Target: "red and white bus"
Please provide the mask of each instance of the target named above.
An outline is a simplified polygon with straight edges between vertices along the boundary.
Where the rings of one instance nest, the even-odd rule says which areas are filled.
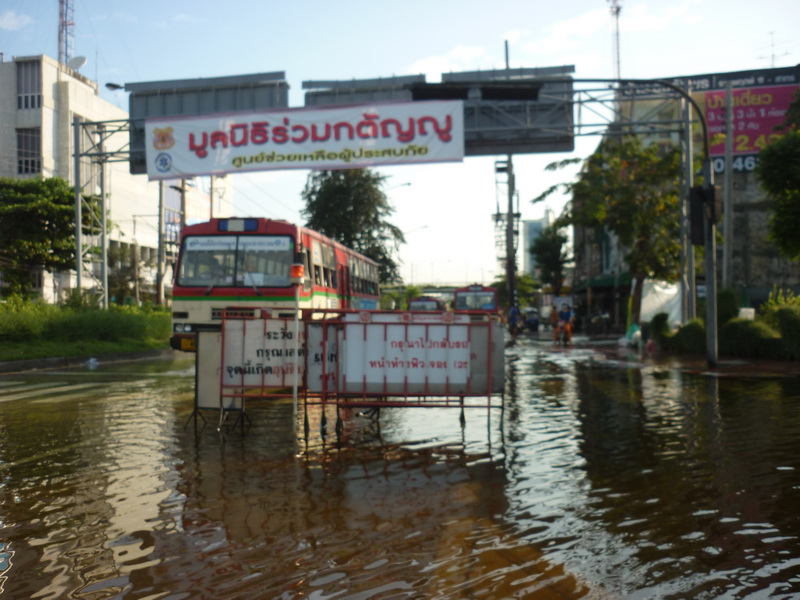
[[[219,329],[224,309],[231,307],[246,311],[251,310],[254,317],[260,309],[268,308],[277,317],[293,317],[295,313],[295,290],[290,277],[290,265],[299,263],[304,265],[306,275],[300,290],[300,308],[377,309],[379,303],[378,266],[376,262],[312,230],[283,221],[260,218],[226,218],[183,227],[173,286],[171,348],[193,352],[196,347],[195,331]]]
[[[480,311],[499,312],[498,295],[496,288],[476,284],[465,287],[457,288],[454,292],[453,310],[457,311]]]
[[[447,307],[446,302],[440,298],[433,296],[419,296],[409,301],[409,311],[446,311]]]

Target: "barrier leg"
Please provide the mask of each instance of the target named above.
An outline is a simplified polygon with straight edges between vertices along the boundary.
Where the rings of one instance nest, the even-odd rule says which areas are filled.
[[[343,432],[344,427],[343,425],[343,421],[341,417],[340,409],[337,403],[336,410],[336,414],[337,416],[335,429],[337,436],[337,438],[340,437]]]

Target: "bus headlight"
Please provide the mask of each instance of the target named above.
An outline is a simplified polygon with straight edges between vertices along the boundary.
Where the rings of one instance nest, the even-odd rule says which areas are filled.
[[[184,325],[184,332],[191,332],[192,330],[192,325],[187,323],[187,324]]]
[[[174,324],[174,331],[177,333],[182,333],[184,330],[184,325],[181,323],[178,323]]]

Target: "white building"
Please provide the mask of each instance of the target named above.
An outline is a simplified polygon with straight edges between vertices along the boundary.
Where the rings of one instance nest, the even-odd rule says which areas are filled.
[[[102,99],[99,94],[98,84],[46,55],[37,55],[0,61],[0,176],[13,178],[56,177],[75,183],[75,137],[73,123],[76,118],[82,122],[110,122],[106,127],[107,131],[121,130],[108,136],[104,143],[104,152],[123,151],[128,147],[127,112]],[[127,160],[106,161],[104,175],[107,202],[109,273],[125,265],[114,261],[119,256],[127,263],[137,247],[142,267],[139,278],[143,289],[153,290],[158,253],[159,185],[142,175],[131,175]],[[164,203],[167,223],[165,237],[168,254],[173,253],[181,207],[185,204],[185,221],[189,223],[207,220],[211,213],[209,193],[189,179],[184,187],[185,201],[181,202],[181,181],[167,182],[164,187]],[[63,299],[76,284],[75,271],[68,273],[41,273],[39,291],[42,297],[51,302]],[[80,179],[84,194],[100,194],[100,165],[84,155],[81,160]],[[214,184],[215,195],[214,216],[229,216],[232,197],[226,178],[216,178]],[[84,261],[82,287],[101,288],[101,264]],[[83,138],[81,152],[86,152],[90,141]],[[171,268],[165,269],[167,286],[171,280]],[[100,245],[99,236],[87,244]]]

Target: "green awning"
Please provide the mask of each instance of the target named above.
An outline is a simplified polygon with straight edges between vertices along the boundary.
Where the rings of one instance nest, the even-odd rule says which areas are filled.
[[[607,289],[614,288],[616,278],[616,285],[620,287],[624,286],[629,287],[632,280],[629,272],[624,272],[616,276],[613,274],[601,274],[594,277],[588,282],[582,282],[575,286],[574,291],[579,292],[585,291],[589,286],[593,289]]]

